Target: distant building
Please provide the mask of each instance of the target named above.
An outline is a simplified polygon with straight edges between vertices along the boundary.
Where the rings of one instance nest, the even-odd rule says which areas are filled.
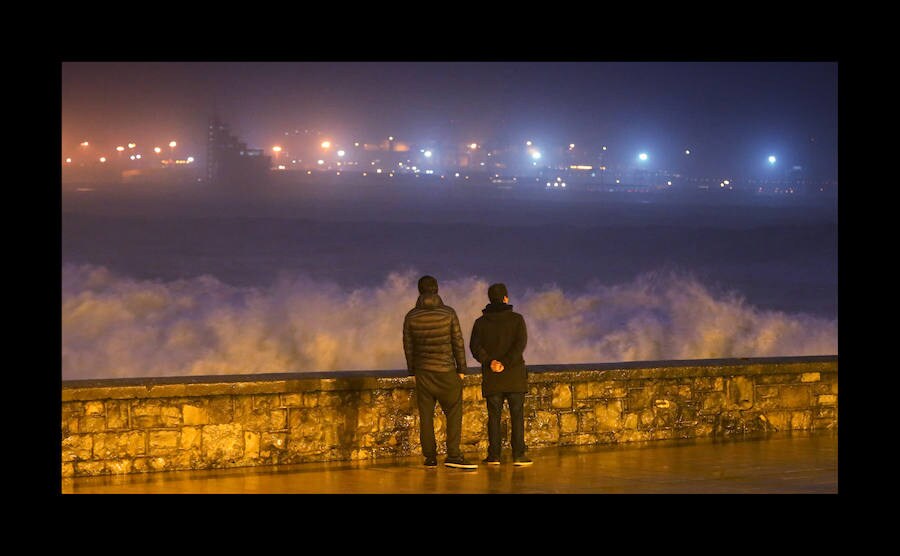
[[[263,149],[250,149],[230,132],[228,125],[222,122],[214,116],[209,123],[207,150],[207,182],[216,185],[231,187],[254,188],[267,182],[270,174],[271,158],[263,153]]]

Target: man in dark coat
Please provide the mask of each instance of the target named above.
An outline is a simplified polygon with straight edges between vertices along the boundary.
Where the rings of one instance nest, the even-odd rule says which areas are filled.
[[[418,283],[419,296],[415,307],[405,315],[403,330],[403,343],[408,373],[414,376],[417,402],[420,420],[420,443],[426,467],[437,467],[437,449],[433,422],[435,403],[439,403],[446,418],[446,441],[447,451],[446,466],[467,469],[477,469],[477,465],[467,462],[460,450],[462,423],[462,381],[466,367],[466,358],[463,338],[457,315],[453,308],[445,305],[438,294],[438,282],[433,276],[423,276]]]
[[[483,309],[483,315],[475,321],[471,334],[470,349],[473,355],[482,364],[482,392],[486,402],[488,414],[488,433],[489,441],[488,454],[482,463],[490,465],[499,465],[502,441],[500,427],[501,415],[504,399],[508,404],[511,426],[511,442],[514,466],[532,465],[532,461],[525,455],[526,449],[524,433],[524,398],[528,389],[526,368],[523,354],[527,341],[527,332],[524,317],[520,314],[512,311],[505,283],[494,283],[488,289],[489,304]]]

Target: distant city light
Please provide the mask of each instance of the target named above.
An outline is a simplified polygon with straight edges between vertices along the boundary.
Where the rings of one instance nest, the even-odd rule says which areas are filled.
[[[280,146],[276,146],[272,147],[273,152],[278,153],[279,153],[282,151],[282,147]]]
[[[105,163],[107,161],[106,157],[100,157],[99,160],[101,163]]]
[[[532,141],[528,140],[527,142],[526,140],[526,146],[532,146]]]
[[[157,154],[161,153],[161,150],[163,150],[159,147],[154,147],[153,151]]]
[[[316,161],[318,165],[322,165],[324,164],[324,160],[320,159]]]
[[[281,164],[277,166],[278,171],[279,170],[285,170],[285,166],[282,164]]]
[[[80,143],[80,146],[84,147],[88,147],[89,146],[89,142],[88,141],[84,141]]]
[[[531,153],[532,158],[535,160],[537,160],[541,158],[541,154],[539,151],[535,150],[534,149]]]
[[[394,137],[393,136],[389,136],[388,139],[390,141],[394,141]]]
[[[345,154],[346,154],[344,150],[338,150],[337,153],[338,156],[341,157],[345,156]]]
[[[470,149],[477,149],[478,147],[477,143],[471,143],[469,146]]]
[[[457,177],[457,179],[460,175],[457,171],[454,175],[454,177]]]
[[[329,149],[331,146],[331,142],[329,141],[323,141],[321,144],[321,148],[325,149]]]
[[[642,161],[646,161],[648,158],[648,154],[643,152],[639,154],[638,158]]]
[[[175,142],[174,140],[169,143],[169,147],[172,148],[176,147],[177,145],[176,140]]]
[[[775,156],[774,155],[770,155],[769,157],[768,155],[768,160],[769,164],[775,164],[777,160]]]
[[[686,149],[685,151],[685,155],[690,155],[691,153],[690,149]]]
[[[605,151],[607,150],[607,146],[603,145],[605,146],[602,146],[602,150]]]
[[[722,182],[726,185],[729,185],[730,183],[730,181],[726,179]]]
[[[381,168],[377,168],[379,169],[376,169],[376,173],[380,174],[382,173],[382,169]]]
[[[358,142],[354,142],[354,145],[355,147],[359,147],[360,143]]]
[[[186,159],[187,163],[193,163],[195,159],[191,156],[190,156]]]
[[[117,146],[115,150],[119,152],[123,152],[125,149],[125,147],[121,146]]]
[[[66,158],[65,162],[67,163],[71,163],[72,161],[72,159],[70,158]]]
[[[130,160],[134,161],[135,159],[135,155],[130,155]]]
[[[570,143],[569,146],[569,150],[573,150],[575,148],[575,144],[574,143]]]
[[[135,155],[136,157],[136,159],[141,159],[142,157],[142,155],[140,154]]]
[[[127,145],[129,149],[134,149],[136,146],[136,144],[132,142],[131,142]]]
[[[670,186],[672,185],[672,181],[667,181],[667,185]]]
[[[618,184],[620,183],[620,179],[616,179],[615,181],[617,185]]]
[[[431,152],[433,151],[427,150],[424,152],[424,156],[428,158],[432,157],[433,153]]]

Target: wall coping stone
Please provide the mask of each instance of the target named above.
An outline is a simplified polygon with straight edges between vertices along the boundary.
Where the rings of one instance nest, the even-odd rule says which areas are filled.
[[[73,380],[62,381],[62,402],[112,399],[156,398],[287,393],[291,392],[365,390],[381,388],[414,388],[413,380],[404,370],[321,371],[244,374]],[[654,378],[683,378],[730,375],[795,374],[810,372],[810,365],[817,365],[815,370],[821,372],[837,372],[838,356],[834,355],[812,356],[646,361],[560,365],[528,365],[529,383],[557,382],[564,373],[567,382],[602,381],[620,381]],[[466,372],[465,385],[480,384],[480,367],[470,367]]]

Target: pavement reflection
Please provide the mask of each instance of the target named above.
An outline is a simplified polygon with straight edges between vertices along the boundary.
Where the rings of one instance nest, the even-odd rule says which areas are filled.
[[[836,432],[826,431],[813,433],[778,433],[755,439],[725,440],[701,439],[645,442],[614,445],[533,449],[528,452],[535,463],[532,467],[514,468],[508,458],[499,466],[481,466],[473,471],[444,468],[425,469],[419,456],[364,462],[334,462],[220,470],[186,471],[62,479],[63,494],[165,493],[176,494],[467,494],[539,493],[552,494],[828,493],[838,493],[838,437]],[[480,460],[478,454],[468,454],[469,459]]]

